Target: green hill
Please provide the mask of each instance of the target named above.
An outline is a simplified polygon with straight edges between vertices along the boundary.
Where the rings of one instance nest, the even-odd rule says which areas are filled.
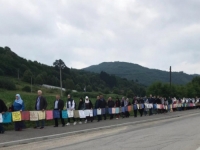
[[[20,86],[16,86],[16,84],[11,81],[13,80],[5,80],[4,77],[11,78],[19,78],[18,80],[30,84],[32,79],[33,85],[39,85],[46,84],[60,87],[60,72],[58,67],[53,66],[54,61],[52,61],[52,66],[45,65],[35,61],[28,60],[19,56],[15,53],[8,47],[0,47],[0,88],[11,90],[20,90],[25,87]],[[99,92],[107,94],[112,93],[132,96],[134,92],[134,94],[141,95],[145,95],[146,90],[144,86],[137,83],[133,81],[129,81],[125,79],[116,76],[110,75],[104,72],[98,73],[93,73],[82,70],[72,69],[66,67],[62,70],[62,74],[63,88],[70,90],[76,90],[82,93],[85,87],[87,92]]]
[[[102,71],[104,71],[108,73],[108,74],[112,74],[130,80],[136,81],[140,83],[148,86],[155,82],[159,82],[158,81],[166,83],[169,82],[169,72],[155,69],[150,69],[145,67],[139,66],[141,65],[131,63],[123,62],[104,62],[98,65],[94,65],[83,69],[84,70],[92,72],[99,73]],[[189,75],[185,73],[181,72],[172,72],[172,83],[175,84],[183,84],[183,85],[191,81],[196,75]]]

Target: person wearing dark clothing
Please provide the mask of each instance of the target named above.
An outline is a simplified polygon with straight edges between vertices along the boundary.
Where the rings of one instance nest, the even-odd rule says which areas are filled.
[[[109,97],[108,102],[108,108],[112,109],[115,105],[115,104],[111,97]],[[114,119],[113,118],[113,114],[111,112],[110,116],[110,120]]]
[[[128,97],[125,101],[125,103],[124,103],[127,108],[128,108],[129,105],[130,107],[131,103],[129,101]],[[130,114],[128,110],[126,110],[125,113],[125,117],[128,118],[129,118]]]
[[[5,105],[4,101],[0,99],[0,112],[2,115],[8,110],[6,105]],[[2,124],[0,122],[0,134],[3,134],[5,132]]]
[[[103,95],[100,95],[101,104],[101,108],[104,108],[105,109],[107,105],[106,101],[103,97]],[[105,121],[106,119],[106,113],[103,115],[104,119]]]
[[[40,90],[38,90],[38,97],[36,99],[35,106],[35,110],[40,111],[45,111],[47,107],[47,103],[46,98],[42,96],[42,91]],[[40,129],[43,129],[44,127],[44,122],[46,121],[42,120],[40,121],[36,121],[36,126],[34,127],[35,129],[39,128],[39,124],[41,123],[41,125]]]
[[[134,110],[133,108],[134,112],[134,117],[137,117],[137,112],[139,108],[137,108],[138,101],[136,97],[135,96],[132,103],[133,105]]]
[[[84,107],[84,103],[83,98],[80,98],[78,108],[78,110],[84,110],[85,108]],[[79,119],[79,124],[82,124],[82,118]]]
[[[97,96],[97,99],[95,103],[95,109],[101,109],[101,105],[102,101],[101,101],[99,96]],[[101,119],[102,121],[101,116],[102,115],[97,115],[98,123]]]
[[[63,128],[65,126],[65,122],[63,118],[62,117],[62,111],[64,107],[64,101],[60,99],[60,95],[56,95],[56,100],[54,102],[54,110],[59,110],[60,114],[60,117]],[[55,126],[53,127],[58,127],[58,118],[53,119],[55,120]]]
[[[121,104],[119,98],[117,98],[115,103],[115,107],[120,108],[121,106]],[[119,119],[120,115],[119,113],[117,114],[116,115],[116,119]]]
[[[124,105],[125,101],[125,98],[123,96],[121,102],[121,107],[122,107],[126,106]],[[121,112],[121,115],[123,119],[125,116],[125,112]]]
[[[24,109],[25,109],[23,100],[22,100],[20,95],[18,94],[16,94],[16,98],[13,104],[13,111],[24,111]],[[18,121],[14,123],[15,125],[15,131],[22,131],[23,128],[25,128],[24,122],[22,121]]]
[[[87,110],[93,109],[93,105],[91,101],[90,101],[88,96],[86,96],[85,99],[84,104],[84,108]],[[89,121],[93,122],[93,117],[87,116],[85,122],[86,123]]]
[[[148,98],[149,104],[153,104],[154,100],[154,99],[151,94],[149,100]],[[149,116],[152,115],[153,115],[152,108],[150,108],[149,111]]]
[[[139,111],[141,118],[143,116],[144,108],[144,101],[141,97],[138,102],[140,107]]]

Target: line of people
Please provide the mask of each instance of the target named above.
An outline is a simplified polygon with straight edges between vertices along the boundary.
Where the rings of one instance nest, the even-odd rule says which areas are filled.
[[[200,108],[200,102],[198,98],[197,97],[192,99],[186,98],[181,99],[171,98],[166,98],[157,96],[157,97],[150,95],[149,99],[148,97],[142,97],[144,98],[134,97],[131,103],[128,98],[122,97],[122,99],[116,98],[116,100],[114,100],[110,96],[107,101],[104,99],[103,95],[99,95],[101,96],[97,96],[97,98],[94,104],[94,106],[92,102],[87,95],[85,98],[86,99],[80,98],[77,109],[80,110],[96,109],[111,108],[118,107],[118,108],[122,107],[133,106],[134,116],[135,117],[137,117],[138,113],[138,111],[141,118],[144,114],[146,116],[147,114],[151,115],[161,113],[173,112],[172,111],[188,109],[187,107],[181,107],[173,108],[172,105],[175,104],[179,105],[180,104],[185,104],[194,103],[196,104],[196,108]],[[67,119],[67,123],[65,124],[65,120],[62,117],[62,113],[61,113],[64,108],[65,104],[63,100],[60,99],[60,95],[56,95],[56,99],[54,102],[54,110],[59,110],[60,112],[60,119],[63,127],[66,125],[69,126],[71,122],[71,119],[72,119],[73,125],[77,125],[77,121],[80,124],[84,123],[93,122],[94,118],[94,117],[87,116],[85,119],[77,118],[70,118]],[[46,99],[42,95],[42,91],[38,89],[38,95],[35,102],[35,110],[40,111],[45,111],[47,107],[48,104]],[[9,111],[24,111],[25,109],[24,103],[20,95],[16,93],[16,98],[14,102],[10,108],[9,106]],[[74,99],[73,100],[69,94],[66,103],[66,109],[69,110],[76,110],[76,103]],[[131,115],[127,109],[125,112],[120,112],[116,114],[115,115],[116,119],[123,118],[127,118]],[[20,122],[15,122],[15,129],[16,131],[20,131],[25,128],[25,125],[23,121],[18,121]],[[43,129],[45,125],[45,120],[38,120],[40,121],[36,121],[34,129]],[[2,114],[6,112],[7,108],[3,100],[0,100],[0,113]],[[106,112],[104,115],[97,115],[97,121],[106,120],[107,118]],[[156,108],[156,104],[161,104],[166,107],[164,108],[166,109],[158,109]],[[4,133],[4,129],[1,123],[0,125],[0,133]],[[55,118],[55,123],[54,127],[58,127],[58,118]],[[114,117],[114,114],[110,113],[109,117],[111,121]],[[153,107],[149,108],[145,107],[146,105],[147,104],[152,104]],[[140,108],[137,107],[140,106]]]

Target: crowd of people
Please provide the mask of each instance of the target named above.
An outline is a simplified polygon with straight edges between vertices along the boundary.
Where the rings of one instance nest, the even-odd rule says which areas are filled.
[[[64,119],[63,119],[61,111],[64,109],[65,105],[67,110],[81,110],[111,108],[118,108],[131,106],[133,107],[134,117],[138,117],[138,111],[141,118],[144,115],[151,115],[161,113],[166,113],[176,111],[180,111],[190,109],[189,104],[195,104],[193,108],[200,108],[200,103],[199,98],[181,98],[183,99],[175,98],[167,98],[158,96],[154,96],[150,95],[150,97],[133,97],[132,101],[129,100],[129,98],[122,97],[121,99],[118,98],[114,99],[110,96],[106,101],[102,95],[97,96],[95,103],[93,104],[89,97],[80,98],[78,105],[75,101],[69,94],[66,103],[62,99],[61,101],[60,95],[56,95],[54,103],[54,110],[60,110],[60,118],[62,125],[62,127],[70,125],[72,119],[73,125],[79,124],[91,122],[96,118],[93,116],[87,116],[86,118],[68,118],[66,124]],[[0,100],[0,113],[2,114],[8,111],[25,111],[24,102],[19,94],[16,94],[16,98],[13,103],[11,107],[10,106],[8,110],[3,100]],[[38,89],[38,95],[35,101],[35,111],[45,111],[48,104],[46,98],[42,95],[42,91]],[[110,113],[109,116],[110,121],[116,117],[116,119],[123,118],[128,118],[130,115],[130,111],[126,110],[126,111],[114,114]],[[26,127],[23,121],[16,121],[15,124],[15,131],[20,131]],[[45,125],[45,120],[40,120],[35,122],[35,129],[43,129]],[[108,116],[105,112],[103,115],[97,115],[97,121],[106,120]],[[5,132],[2,124],[0,122],[0,134]],[[54,127],[58,127],[58,118],[55,118],[55,123]],[[160,104],[163,108],[156,108]],[[147,105],[151,104],[150,107]],[[176,105],[176,107],[173,106]]]

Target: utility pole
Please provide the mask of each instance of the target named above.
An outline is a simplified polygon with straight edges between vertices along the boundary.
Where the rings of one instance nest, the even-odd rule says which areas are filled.
[[[171,65],[170,68],[170,98],[171,96],[171,77],[172,79],[171,72]]]
[[[62,76],[61,67],[61,63],[60,66],[60,80],[61,92],[61,98],[63,96],[62,93]]]

